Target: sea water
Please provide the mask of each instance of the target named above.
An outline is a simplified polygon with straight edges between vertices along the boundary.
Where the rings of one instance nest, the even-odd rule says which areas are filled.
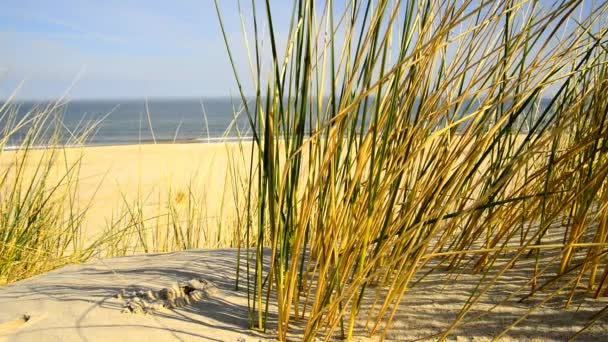
[[[135,99],[75,100],[62,102],[52,101],[25,101],[11,104],[11,108],[5,109],[0,124],[5,136],[7,126],[14,127],[23,124],[23,128],[11,133],[9,140],[5,147],[18,146],[24,139],[33,118],[41,113],[45,116],[44,132],[38,140],[42,142],[56,127],[60,127],[60,145],[78,142],[88,145],[111,145],[161,142],[211,142],[247,139],[251,136],[250,126],[241,101],[228,98],[186,98],[184,99]]]

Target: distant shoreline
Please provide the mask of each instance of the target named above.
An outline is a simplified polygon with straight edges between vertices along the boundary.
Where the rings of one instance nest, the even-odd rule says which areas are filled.
[[[101,147],[123,146],[144,145],[156,145],[189,144],[217,144],[226,143],[249,142],[253,141],[253,136],[247,136],[245,137],[215,137],[207,138],[185,139],[160,139],[156,140],[148,139],[136,142],[113,142],[104,143],[104,142],[89,144],[86,143],[82,144],[72,144],[42,145],[28,146],[28,150],[40,150],[54,148],[78,148]],[[24,149],[24,147],[20,145],[11,145],[2,147],[1,151],[15,151]]]

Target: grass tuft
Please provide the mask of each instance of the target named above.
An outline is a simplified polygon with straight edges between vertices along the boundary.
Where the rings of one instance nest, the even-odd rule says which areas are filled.
[[[264,330],[272,292],[278,304],[278,339],[285,340],[294,320],[305,320],[304,340],[319,336],[352,338],[358,321],[366,322],[367,334],[386,336],[399,305],[416,277],[432,258],[455,273],[469,271],[484,275],[450,328],[440,337],[445,338],[461,323],[482,295],[521,258],[536,258],[535,273],[530,275],[533,294],[546,287],[537,281],[547,262],[543,255],[549,251],[560,252],[555,282],[574,274],[577,280],[567,283],[571,299],[583,282],[599,296],[608,294],[606,259],[607,116],[607,3],[575,1],[554,3],[520,0],[498,1],[333,1],[295,0],[287,40],[279,42],[271,2],[251,3],[250,21],[255,42],[248,53],[256,98],[246,111],[255,137],[249,176],[249,192],[257,201],[248,205],[247,217],[256,217],[257,225],[247,224],[247,235],[257,235],[255,259],[248,266],[250,325]],[[227,49],[244,102],[243,84],[224,32]],[[563,244],[545,243],[549,231],[563,236]],[[373,307],[362,312],[363,298],[372,298]],[[270,254],[268,274],[263,275],[262,264]],[[511,259],[506,264],[495,262],[506,253]],[[219,1],[214,3],[223,26]],[[266,36],[257,30],[260,26],[268,27]],[[269,41],[270,47],[261,47],[260,41]]]

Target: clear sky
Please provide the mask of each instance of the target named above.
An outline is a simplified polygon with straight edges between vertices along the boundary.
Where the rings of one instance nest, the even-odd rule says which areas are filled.
[[[19,94],[21,98],[51,98],[60,96],[76,81],[69,93],[71,98],[111,98],[195,96],[216,96],[237,95],[235,83],[220,30],[213,0],[71,0],[2,0],[0,14],[0,100],[11,93],[22,79],[25,83]],[[236,0],[219,0],[240,75],[249,75],[248,66]],[[285,37],[292,6],[290,0],[272,0],[277,38]],[[249,12],[250,0],[242,0],[245,12]],[[543,0],[545,6],[553,1]],[[246,22],[247,27],[252,27],[251,22]]]
[[[47,98],[61,96],[76,78],[76,83],[69,93],[72,98],[92,98],[160,96],[224,96],[237,91],[219,26],[213,0],[147,1],[113,0],[106,1],[76,0],[33,1],[29,0],[2,0],[0,15],[0,98],[5,98],[22,79],[25,83],[19,94],[21,98]],[[220,0],[228,33],[234,46],[241,72],[248,73],[236,0]],[[290,1],[277,1],[272,11],[285,14],[276,16],[277,20],[284,20],[285,28],[291,12]]]

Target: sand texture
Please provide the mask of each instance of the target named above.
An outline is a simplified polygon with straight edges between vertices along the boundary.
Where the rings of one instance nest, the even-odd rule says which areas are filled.
[[[0,289],[0,322],[11,322],[27,314],[30,320],[12,327],[2,338],[12,341],[102,341],[106,340],[121,341],[147,340],[164,341],[184,340],[235,341],[273,340],[272,336],[247,329],[247,301],[245,288],[241,285],[240,291],[235,291],[236,249],[198,250],[185,252],[113,258],[65,268],[8,286]],[[387,340],[401,341],[418,340],[437,340],[437,334],[449,326],[468,298],[471,290],[477,285],[480,275],[461,273],[456,279],[442,268],[416,283],[404,298],[395,317],[393,328],[387,335]],[[492,308],[491,313],[455,330],[448,340],[469,341],[487,341],[498,336],[502,331],[544,298],[542,294],[530,300],[519,302],[529,291],[526,285],[533,259],[522,261],[517,268],[507,272],[473,309],[469,318]],[[563,341],[583,327],[589,318],[607,304],[603,300],[596,301],[584,295],[578,295],[568,310],[563,310],[563,301],[558,299],[548,301],[534,310],[526,319],[499,339],[503,341]],[[127,301],[138,293],[145,298],[147,292],[153,292],[156,297],[179,284],[186,284],[193,279],[214,286],[209,293],[179,305],[161,307],[146,313],[132,313],[125,309]],[[601,319],[578,339],[583,341],[604,340],[608,337],[608,321]],[[367,340],[364,314],[356,326],[357,340]],[[276,320],[276,309],[271,305],[269,335],[273,332],[272,326]],[[364,301],[364,313],[369,311],[374,291]],[[509,300],[496,306],[511,294],[516,294]],[[291,340],[298,340],[298,335],[292,335]],[[298,332],[297,322],[294,331]]]
[[[78,266],[71,266],[37,277],[0,288],[0,322],[9,322],[25,314],[30,315],[29,321],[17,326],[2,337],[10,341],[147,341],[203,340],[222,341],[265,340],[262,335],[247,329],[247,306],[246,293],[234,291],[235,256],[232,250],[199,250],[189,252],[135,256],[101,260]],[[161,291],[180,282],[187,282],[193,279],[203,279],[217,288],[195,300],[145,314],[126,312],[127,295],[131,292]]]

